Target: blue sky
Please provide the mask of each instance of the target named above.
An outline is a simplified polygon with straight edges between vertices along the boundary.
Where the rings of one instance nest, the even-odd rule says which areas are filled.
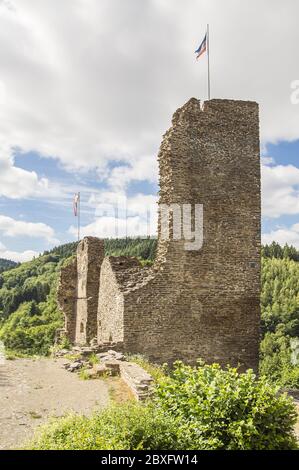
[[[273,158],[273,162],[272,167],[280,165],[282,166],[286,166],[290,165],[296,168],[299,166],[299,139],[292,142],[288,142],[284,141],[277,144],[268,144],[265,154]],[[262,219],[262,229],[263,233],[268,233],[271,231],[276,230],[282,227],[287,228],[299,222],[298,211],[294,214],[284,214],[279,217],[270,217],[265,214]],[[292,186],[296,198],[298,197],[299,187],[299,180],[298,183],[293,185]]]
[[[156,205],[158,186],[157,152],[164,132],[169,127],[172,113],[192,96],[205,100],[207,93],[207,63],[205,55],[196,63],[194,51],[204,36],[206,23],[210,23],[212,98],[250,99],[260,103],[262,174],[263,242],[291,243],[299,247],[299,103],[291,99],[294,88],[299,90],[299,73],[296,46],[299,40],[299,31],[295,20],[299,15],[299,6],[296,0],[277,1],[269,0],[221,0],[191,0],[187,3],[179,0],[100,0],[43,0],[0,0],[0,256],[22,261],[56,245],[76,239],[76,223],[72,211],[72,199],[75,192],[80,191],[82,235],[112,236],[115,228],[113,204],[127,202],[127,224],[124,209],[120,210],[120,235],[144,233],[148,230],[147,209]],[[150,223],[154,228],[157,220],[153,216]]]

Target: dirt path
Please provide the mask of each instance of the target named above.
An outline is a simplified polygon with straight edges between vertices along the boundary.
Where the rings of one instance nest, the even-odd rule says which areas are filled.
[[[118,386],[122,389],[121,379],[90,380],[88,381],[80,380],[77,375],[69,372],[62,368],[61,359],[20,359],[0,364],[0,450],[15,448],[22,445],[26,440],[32,436],[34,428],[51,416],[60,416],[69,411],[85,414],[89,413],[96,408],[104,407],[108,404],[111,384],[116,394]]]

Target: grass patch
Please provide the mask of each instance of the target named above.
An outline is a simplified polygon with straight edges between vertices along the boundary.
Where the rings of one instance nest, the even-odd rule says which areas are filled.
[[[131,401],[135,402],[135,398],[132,392],[123,380],[118,377],[111,377],[111,379],[109,385],[109,391],[108,391],[111,404],[121,404],[126,402]]]
[[[133,355],[127,355],[126,358],[127,361],[135,363],[142,367],[143,369],[151,375],[156,382],[160,382],[159,381],[164,379],[167,374],[168,367],[165,363],[165,365],[161,365],[150,363],[148,359],[141,355],[137,354]]]
[[[11,349],[6,349],[5,352],[5,358],[6,360],[10,360],[12,361],[18,359],[30,359],[28,358],[35,360],[40,358],[40,356],[36,355],[32,355],[29,353],[27,354],[19,351],[9,350]]]
[[[89,356],[88,360],[91,365],[94,365],[99,364],[100,360],[99,362],[99,359],[95,353],[93,353]]]
[[[78,374],[78,377],[82,380],[90,380],[95,378],[93,377],[89,374],[89,373],[87,368],[83,367],[84,368],[81,368]]]
[[[65,355],[64,354],[64,358],[70,361],[75,362],[80,359],[81,359],[81,354],[79,353],[70,353]]]

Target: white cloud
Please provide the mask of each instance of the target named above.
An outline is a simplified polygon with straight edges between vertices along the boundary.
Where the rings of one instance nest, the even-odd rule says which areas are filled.
[[[47,179],[43,178],[39,179],[37,175],[34,171],[30,172],[14,166],[13,160],[11,156],[6,157],[3,153],[0,156],[0,196],[16,199],[26,197],[42,195],[46,195],[49,190]],[[1,146],[0,151],[1,153]]]
[[[81,227],[81,236],[97,236],[102,238],[109,237],[141,236],[156,235],[157,227],[157,196],[151,195],[138,194],[131,198],[127,198],[124,193],[110,191],[95,195],[90,198],[89,203],[95,210],[95,220],[86,226]],[[71,226],[69,231],[75,238],[77,235],[77,227]]]
[[[262,244],[270,244],[275,241],[282,245],[287,244],[295,246],[297,248],[299,248],[299,224],[295,224],[289,228],[280,228],[276,230],[270,231],[272,232],[262,234]]]
[[[276,218],[282,215],[290,215],[299,214],[299,168],[292,165],[279,165],[271,166],[263,164],[262,167],[262,214],[267,217]]]
[[[262,155],[261,157],[261,161],[262,165],[268,165],[275,164],[275,159],[274,161],[273,157],[267,156]]]
[[[90,224],[81,228],[81,237],[90,236],[96,236],[100,238],[120,238],[128,236],[146,236],[148,235],[148,227],[146,222],[143,218],[136,216],[132,217],[124,218],[107,217],[103,217],[95,219],[95,221]],[[77,228],[71,225],[69,232],[75,237],[77,236]],[[154,235],[155,233],[155,228],[152,233],[150,232],[149,234]]]
[[[207,0],[183,2],[179,0],[100,0],[50,0],[1,0],[0,5],[0,49],[1,63],[0,86],[0,196],[12,198],[39,197],[57,197],[63,189],[53,187],[50,181],[15,165],[13,157],[16,148],[25,153],[34,150],[42,156],[55,157],[66,167],[75,171],[96,168],[100,181],[106,181],[113,198],[118,190],[122,195],[130,182],[146,180],[153,182],[157,179],[157,152],[162,134],[168,127],[172,113],[192,96],[206,99],[206,56],[196,63],[193,52],[203,37],[206,22],[211,24],[211,51],[212,97],[255,100],[260,103],[262,144],[284,140],[299,139],[299,105],[291,105],[291,83],[298,78],[297,46],[299,39],[297,23],[299,4],[297,0],[272,0],[270,9],[268,1],[254,0]],[[263,160],[263,215],[270,217],[299,213],[298,191],[299,169],[293,166],[274,165],[272,161]],[[138,217],[140,225],[145,223],[145,212],[138,216],[132,211],[130,227],[133,232]],[[99,216],[85,231],[103,231]],[[112,160],[120,163],[109,171],[107,163]],[[43,238],[50,239],[54,236],[40,228]]]
[[[60,242],[54,236],[54,230],[49,226],[43,223],[34,223],[23,221],[16,220],[10,217],[6,216],[0,215],[0,233],[7,237],[25,237],[40,238],[44,239],[49,243],[55,244]]]
[[[108,185],[112,188],[116,190],[123,190],[133,181],[139,181],[146,180],[152,183],[156,182],[158,178],[158,164],[157,159],[153,160],[152,156],[143,156],[142,158],[136,159],[126,166],[123,165],[115,167],[113,169],[106,173],[106,180]]]
[[[39,253],[32,250],[26,250],[22,252],[18,252],[0,248],[0,258],[2,258],[10,260],[17,262],[24,262],[32,260],[33,258],[38,256],[40,254]]]
[[[6,247],[0,240],[0,258],[2,258],[10,260],[17,262],[22,262],[29,261],[35,257],[36,257],[40,254],[38,252],[31,250],[26,250],[22,252],[13,251],[6,248]]]
[[[124,170],[124,183],[133,177],[143,178],[146,172],[141,170],[143,158],[155,165],[156,153],[162,134],[169,125],[170,117],[174,110],[192,96],[206,98],[206,57],[197,63],[193,52],[201,39],[208,21],[211,25],[211,51],[212,95],[218,97],[256,100],[261,103],[261,131],[264,142],[299,138],[298,117],[299,107],[290,103],[291,82],[298,78],[297,57],[299,4],[296,0],[280,1],[262,2],[258,0],[205,0],[188,2],[188,6],[180,0],[113,0],[63,0],[42,1],[34,0],[12,0],[0,3],[0,31],[1,79],[0,134],[4,146],[12,152],[16,146],[24,151],[35,150],[42,155],[56,157],[67,166],[73,168],[105,167],[106,162],[114,159],[132,164],[134,170]],[[31,173],[22,176],[31,179],[29,188],[46,184]],[[119,175],[119,169],[109,175],[112,179]],[[14,170],[10,167],[11,179]]]

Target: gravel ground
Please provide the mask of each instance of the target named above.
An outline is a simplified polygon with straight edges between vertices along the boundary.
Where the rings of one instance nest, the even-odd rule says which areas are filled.
[[[32,436],[35,428],[50,416],[60,416],[71,411],[83,414],[88,414],[96,408],[105,407],[108,403],[111,390],[116,394],[123,393],[123,385],[121,379],[80,380],[76,374],[68,372],[62,368],[62,359],[43,359],[27,359],[7,360],[4,364],[0,364],[0,450],[18,448]]]

